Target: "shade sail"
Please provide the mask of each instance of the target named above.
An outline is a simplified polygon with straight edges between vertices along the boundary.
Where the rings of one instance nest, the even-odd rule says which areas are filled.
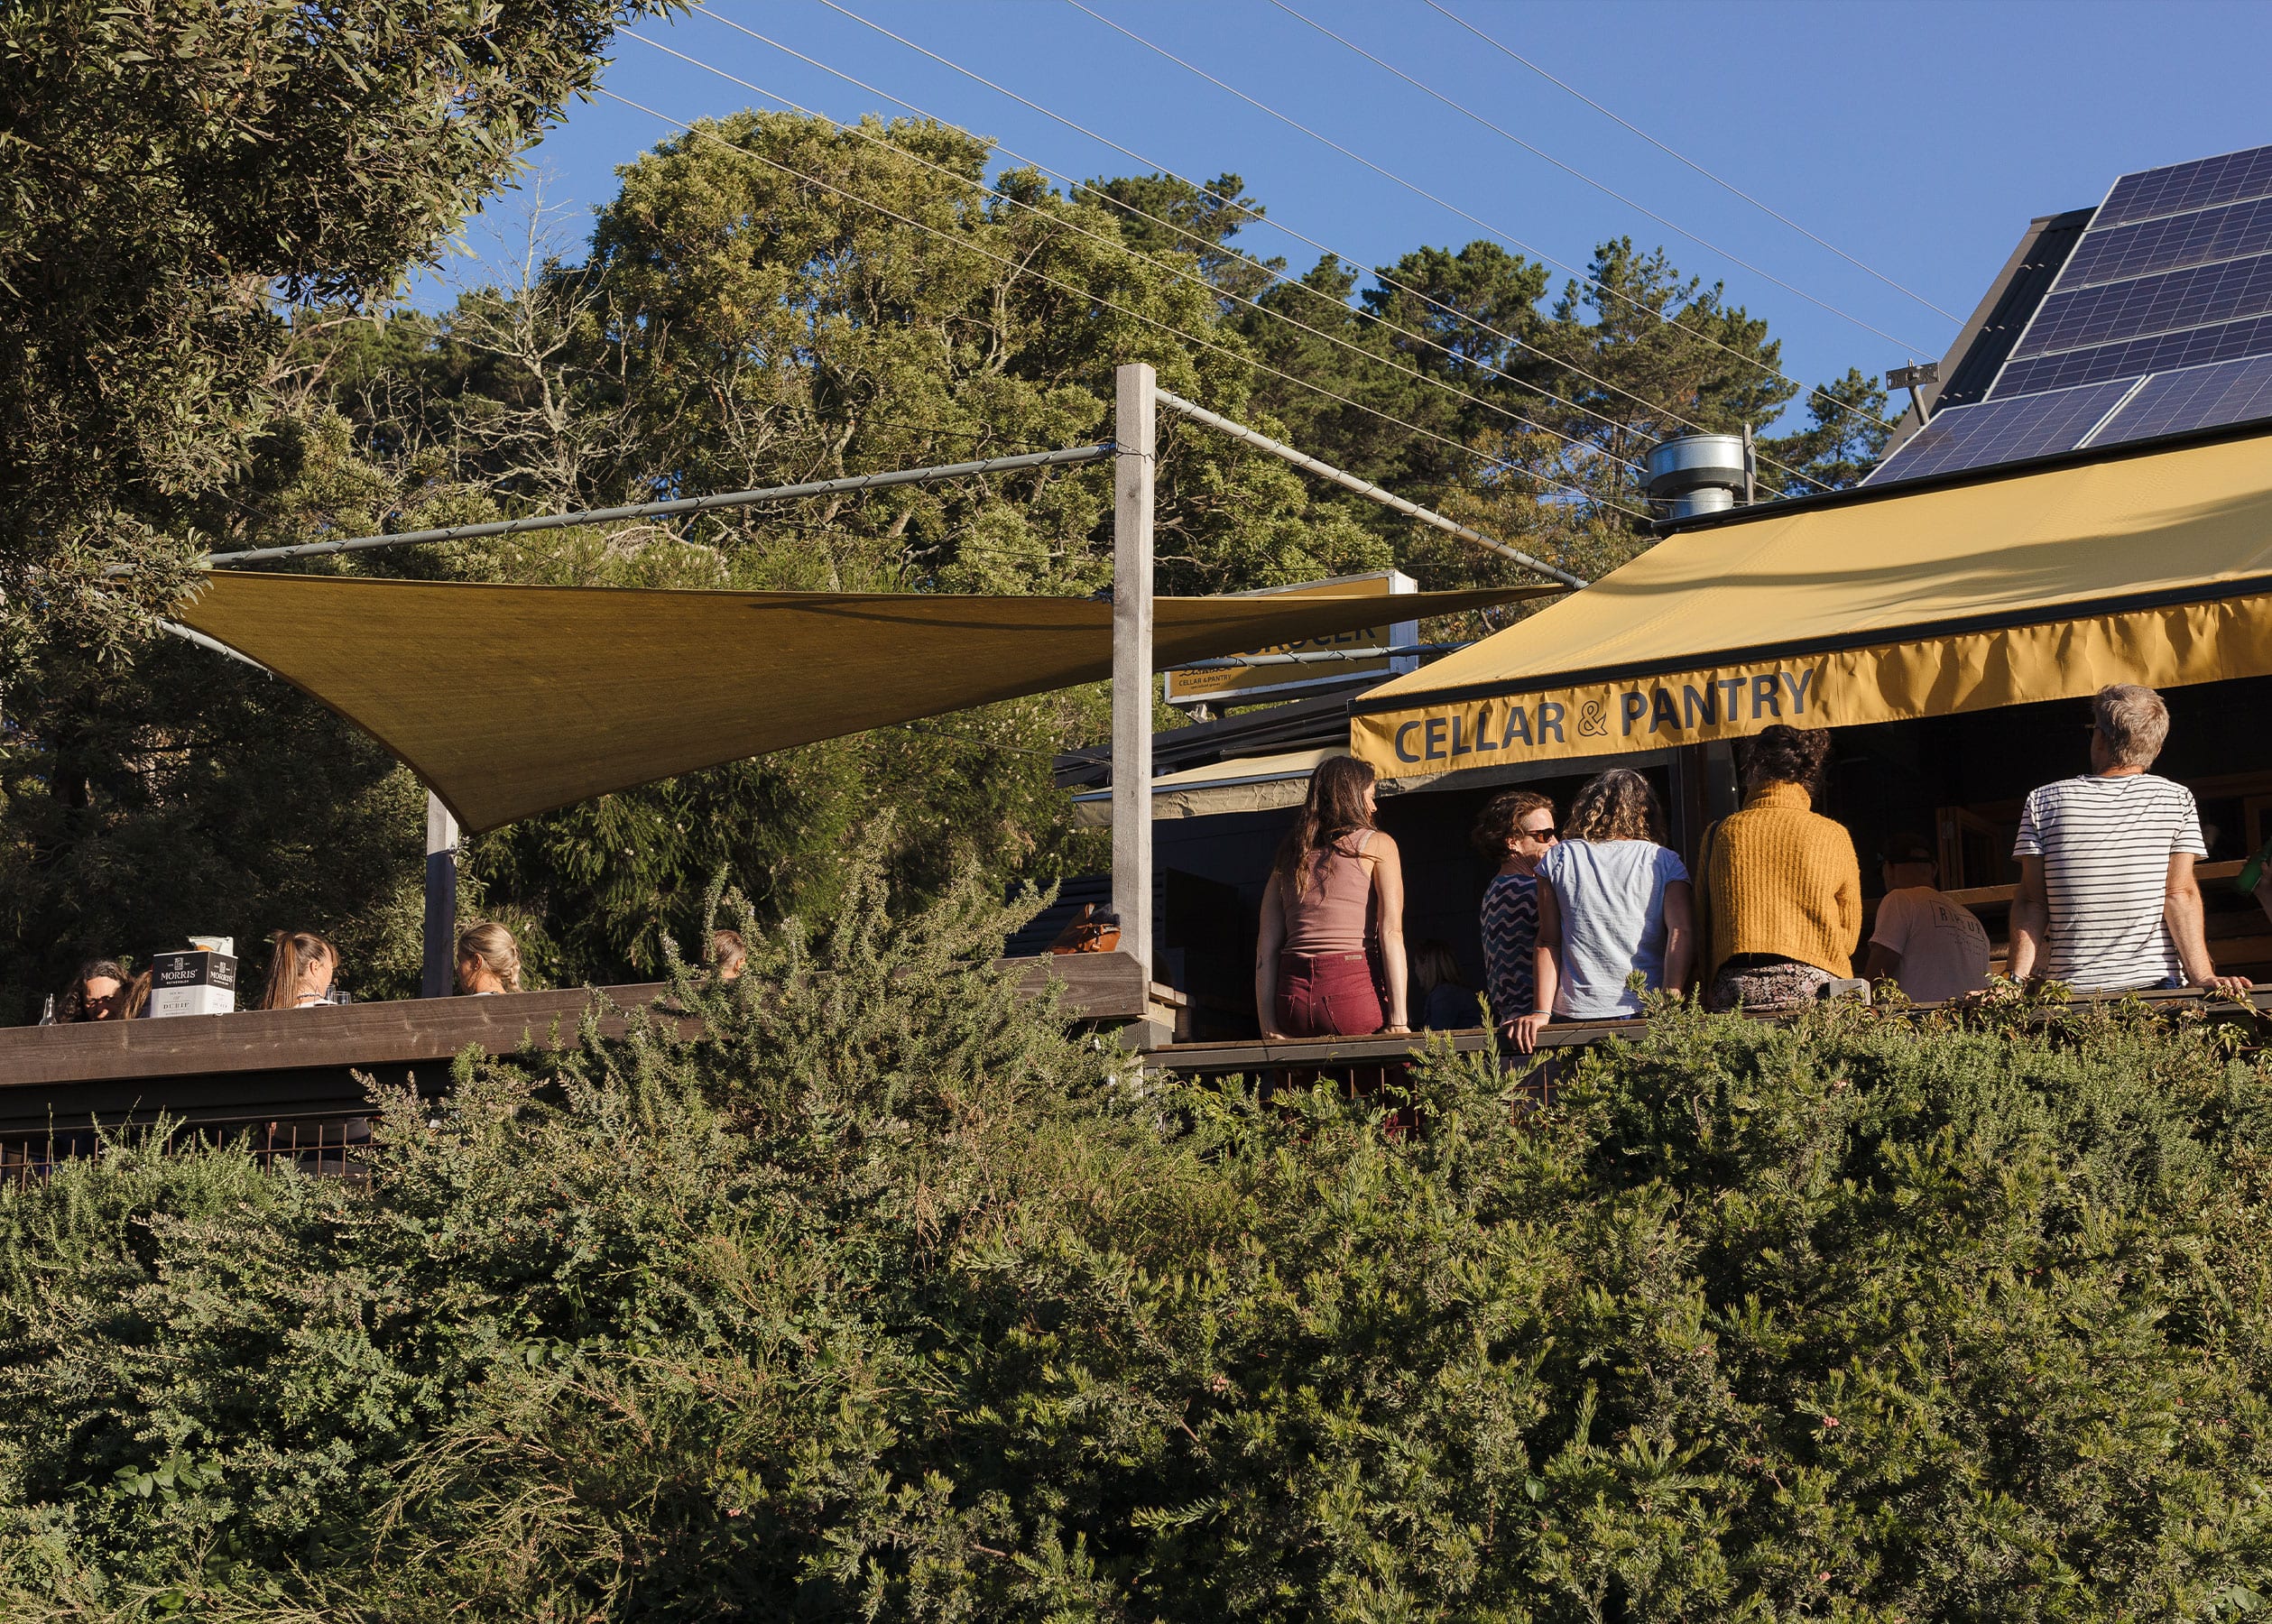
[[[1758,512],[1672,536],[1632,562],[1500,633],[1368,693],[1353,706],[1352,752],[1388,776],[1410,776],[1496,761],[1591,756],[1737,736],[1779,720],[1814,726],[1892,721],[2086,695],[2112,681],[2174,686],[2272,673],[2272,439],[2258,436],[1917,490],[1889,489]]]
[[[180,620],[282,676],[366,731],[411,768],[476,832],[638,783],[787,747],[1109,677],[1113,607],[1104,602],[1032,597],[675,591],[438,583],[216,571]],[[1361,628],[1379,619],[1380,599],[1327,591],[1266,596],[1156,599],[1154,657],[1163,666]],[[1400,611],[1418,617],[1464,611],[1562,590],[1529,587],[1415,595],[1398,600]]]

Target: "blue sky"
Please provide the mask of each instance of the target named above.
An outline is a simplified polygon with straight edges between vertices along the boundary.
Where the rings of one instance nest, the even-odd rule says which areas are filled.
[[[2031,216],[2096,202],[2118,173],[2272,142],[2261,70],[2272,55],[2272,5],[2212,4],[1549,4],[1443,0],[1448,8],[1658,139],[1958,318],[1969,313]],[[1941,353],[1956,325],[1722,189],[1415,0],[1290,0],[1299,11],[1540,149],[1757,268],[1730,263],[1470,120],[1264,0],[1087,0],[1094,9],[1485,223],[1489,231],[1344,157],[1056,0],[842,0],[846,6],[1172,170],[1200,179],[1235,170],[1273,217],[1370,267],[1420,245],[1495,236],[1582,267],[1597,240],[1627,233],[1727,288],[1785,340],[1786,370],[1804,381]],[[1135,171],[1137,163],[809,0],[719,0],[718,13],[1054,169],[1084,178]],[[581,105],[530,156],[571,248],[616,187],[614,171],[671,132],[657,120],[603,97]],[[835,118],[891,109],[882,101],[698,13],[634,31]],[[627,37],[600,81],[608,90],[682,119],[776,103]],[[1262,226],[1240,244],[1307,269],[1316,250]],[[525,208],[525,189],[468,230],[476,256],[496,253],[495,227]],[[428,307],[448,297],[430,275],[411,290]],[[480,274],[461,258],[443,277]]]

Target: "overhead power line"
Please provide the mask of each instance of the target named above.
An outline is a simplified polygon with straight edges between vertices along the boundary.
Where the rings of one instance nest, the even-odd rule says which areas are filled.
[[[1482,321],[1376,268],[1372,273],[1378,281],[1583,380],[1684,427],[1704,432],[1705,426],[1584,370],[1567,359]],[[1197,194],[1235,208],[1236,201],[1021,95],[829,0],[823,0],[831,9],[1030,109],[1149,168],[1190,185]],[[1150,213],[997,142],[993,150],[1063,183],[1069,189],[1092,193],[1113,210],[1126,212],[1198,245],[1215,248],[1219,243],[1173,221]],[[719,23],[921,117],[937,119],[931,112],[697,3],[695,7]],[[1614,431],[1626,431],[1630,426],[1575,401],[1554,395],[1486,362],[1462,356],[1461,361],[1539,395],[1540,399],[1584,414]],[[1343,312],[1346,304],[1327,292],[1249,258],[1250,263],[1280,285],[1298,290]],[[1306,244],[1339,262],[1353,263],[1336,249],[1265,215],[1256,216],[1261,224]],[[1821,491],[1832,488],[1796,467],[1763,454],[1759,461]],[[1388,331],[1449,355],[1455,353],[1425,336],[1375,317]],[[1280,312],[1254,304],[1263,314],[1316,332]],[[734,77],[707,63],[697,63],[729,78]],[[774,92],[759,91],[796,106]]]
[[[866,18],[860,14],[840,5],[835,0],[820,0],[820,5],[824,5],[830,12],[834,12],[865,28],[901,45],[905,45],[919,57],[928,57],[942,69],[949,69],[954,73],[958,73],[975,84],[982,84],[997,96],[1006,97],[1030,111],[1034,111],[1053,123],[1057,123],[1072,132],[1112,150],[1122,157],[1125,157],[1163,175],[1169,175],[1181,181],[1204,198],[1214,198],[1215,202],[1221,202],[1228,207],[1236,207],[1236,198],[1226,198],[1216,190],[1212,190],[1187,175],[1179,175],[1157,159],[1150,159],[1144,154],[1124,145],[1081,123],[1074,118],[1066,118],[1066,115],[1027,97],[1002,84],[997,84],[984,75],[965,66],[950,57],[944,57],[928,45],[921,45],[901,34],[898,34],[872,18]],[[1411,284],[1406,284],[1375,267],[1372,276],[1389,289],[1394,289],[1399,293],[1406,293],[1410,298],[1415,298],[1430,309],[1460,320],[1470,322],[1481,332],[1488,332],[1492,337],[1514,346],[1529,355],[1534,355],[1549,365],[1556,365],[1575,377],[1583,377],[1590,383],[1595,383],[1596,388],[1603,388],[1612,395],[1622,395],[1623,400],[1630,400],[1638,407],[1642,407],[1680,425],[1686,429],[1697,429],[1697,431],[1706,431],[1701,422],[1695,422],[1692,418],[1686,418],[1670,407],[1663,407],[1642,395],[1637,395],[1621,383],[1612,383],[1605,377],[1600,377],[1563,356],[1559,356],[1550,350],[1542,350],[1526,338],[1518,338],[1515,334],[1501,332],[1488,322],[1482,322],[1447,304]],[[762,41],[776,49],[790,54],[799,61],[803,61],[873,96],[880,96],[916,115],[919,118],[931,118],[931,115],[908,100],[891,95],[887,91],[882,91],[852,77],[839,69],[834,69],[828,64],[808,56],[800,50],[796,50],[776,39],[770,39],[764,34],[761,34],[751,27],[745,27],[717,12],[709,12],[709,8],[698,4],[697,8],[707,14],[720,23],[757,41]],[[1330,254],[1339,261],[1347,263],[1356,263],[1350,254],[1344,254],[1339,250],[1317,240],[1315,235],[1311,237],[1279,219],[1264,214],[1256,217],[1261,225],[1273,232],[1282,232],[1299,243],[1307,243],[1323,254]],[[1009,148],[997,148],[997,152],[1003,152],[1008,157],[1012,157],[1021,163],[1030,163],[1046,175],[1053,175],[1069,186],[1079,186],[1079,189],[1095,193],[1095,186],[1088,186],[1085,181],[1079,181],[1049,168],[1043,163],[1034,163],[1034,160]],[[1156,225],[1160,225],[1193,241],[1206,241],[1206,238],[1202,238],[1177,225],[1172,225],[1169,220],[1162,220],[1157,216],[1150,216],[1139,209],[1135,209],[1106,193],[1097,193],[1097,196],[1103,196],[1117,209],[1127,209],[1151,221]],[[1796,479],[1800,479],[1821,491],[1826,491],[1827,486],[1817,479],[1782,461],[1777,461],[1774,457],[1760,457],[1760,461],[1775,468],[1780,468]],[[1590,418],[1594,418],[1617,429],[1622,429],[1622,422],[1615,422],[1612,418],[1605,418],[1599,412],[1570,399],[1570,402],[1562,402],[1576,411],[1583,411]],[[1327,293],[1322,293],[1303,281],[1288,277],[1279,277],[1289,286],[1294,286],[1322,300],[1329,300],[1329,302],[1339,302]],[[1639,311],[1643,311],[1675,328],[1679,328],[1679,322],[1675,322],[1670,317],[1635,300],[1626,300]],[[1570,266],[1563,266],[1563,263],[1546,254],[1538,254],[1546,263],[1563,267],[1563,271],[1570,271]],[[1504,238],[1504,241],[1512,241],[1519,247],[1533,255],[1538,251],[1513,238]],[[1795,379],[1788,379],[1773,368],[1764,368],[1770,374],[1770,377],[1784,377],[1785,383],[1795,383]],[[1492,229],[1480,220],[1474,220],[1474,216],[1467,216],[1476,225],[1481,225],[1488,233]],[[1751,361],[1751,365],[1764,365],[1750,356],[1740,356],[1746,361]],[[1591,285],[1591,277],[1583,277],[1582,272],[1572,272],[1572,275],[1578,275]],[[1843,403],[1832,399],[1832,403],[1843,408]],[[1881,422],[1881,418],[1869,418],[1873,422]],[[1681,332],[1690,332],[1690,328],[1681,328]],[[1849,411],[1855,411],[1852,407],[1844,407]],[[1825,400],[1829,400],[1829,395],[1821,395]],[[1624,298],[1624,295],[1615,295],[1615,298]],[[1710,338],[1706,338],[1706,343],[1713,343]],[[1861,416],[1870,416],[1870,413],[1861,413]]]
[[[1285,0],[1270,0],[1280,10],[1389,73],[1547,163],[1733,264],[1879,337],[1913,353],[1925,353],[1924,346],[1901,339],[1749,262],[1639,203],[1426,83],[1335,31],[1301,13]]]
[[[623,28],[620,33],[861,139],[1011,206],[1048,219],[1129,258],[1143,258],[1116,232],[1108,235],[982,183],[855,125],[846,125],[704,60]],[[1152,261],[1170,274],[1204,290],[1212,297],[1225,298],[1427,386],[1499,414],[1522,428],[1557,438],[1577,450],[1612,460],[1639,474],[1641,466],[1602,447],[1540,424],[1515,411],[1364,347],[1262,305],[1252,299],[1221,289],[1196,273]],[[1455,359],[1464,359],[1450,348],[1419,335],[1405,335]],[[1509,375],[1484,363],[1471,363],[1504,378]]]
[[[1079,287],[985,249],[764,154],[731,143],[713,130],[700,128],[600,87],[595,92],[687,133],[707,134],[736,153],[906,226],[935,236],[953,246],[1082,300],[1164,331],[1180,343],[1220,355],[1236,364],[1258,370],[1409,432],[1442,444],[1508,474],[1569,492],[1592,503],[1647,521],[1649,515],[1573,483],[1491,457],[1460,442],[1372,408],[1106,298],[1091,289]]]
[[[1835,245],[1638,126],[1436,0],[1423,0],[1426,5],[1467,32],[1707,180],[1953,324],[1962,321],[1958,317]]]
[[[1621,300],[1649,317],[1689,335],[1768,375],[1802,389],[1806,388],[1770,364],[1742,352],[1568,264],[1264,103],[1076,0],[1064,2],[1116,32],[1325,146],[1524,252],[1555,265],[1605,297]],[[1806,392],[1836,409],[1889,429],[1893,425],[1861,408],[1837,399],[1817,386]],[[821,0],[836,10],[833,0]]]

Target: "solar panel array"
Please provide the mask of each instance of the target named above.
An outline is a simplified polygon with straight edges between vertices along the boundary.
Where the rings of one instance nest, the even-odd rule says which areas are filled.
[[[1938,414],[1870,477],[1872,484],[2272,417],[2272,145],[2122,177],[2115,182],[1981,401]]]

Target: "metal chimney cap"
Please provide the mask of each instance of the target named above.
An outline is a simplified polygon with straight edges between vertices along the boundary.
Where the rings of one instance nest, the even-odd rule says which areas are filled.
[[[1648,496],[1666,502],[1699,489],[1717,486],[1740,493],[1745,485],[1747,470],[1744,441],[1740,434],[1698,433],[1664,440],[1648,451]]]

